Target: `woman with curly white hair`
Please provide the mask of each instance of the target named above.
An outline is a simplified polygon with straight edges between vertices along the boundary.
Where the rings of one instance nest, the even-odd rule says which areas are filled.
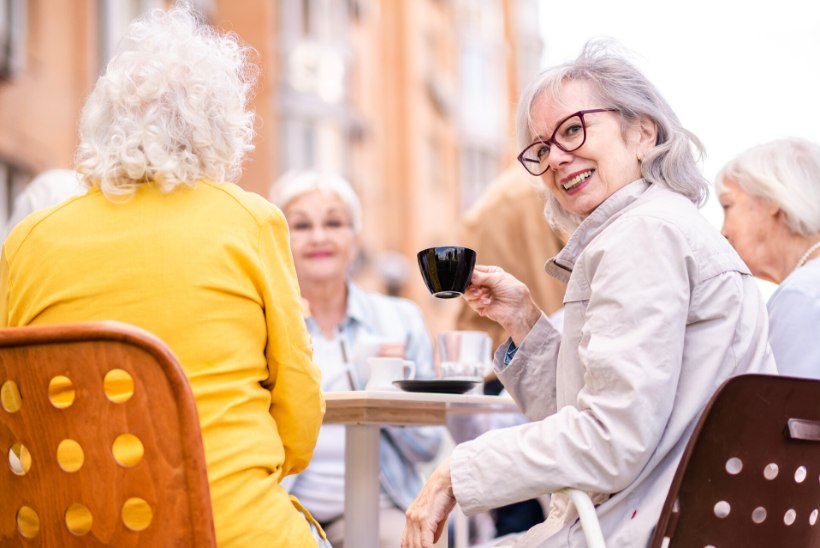
[[[166,12],[154,11],[132,24],[82,111],[76,166],[89,192],[29,216],[14,229],[4,244],[0,270],[0,322],[5,327],[113,319],[138,326],[164,339],[184,367],[197,402],[207,464],[217,540],[220,546],[327,546],[321,530],[279,484],[284,476],[302,471],[311,459],[324,412],[319,371],[312,359],[284,217],[275,206],[235,185],[245,153],[252,149],[254,114],[248,103],[256,72],[248,60],[250,50],[236,39],[200,23],[185,5]]]

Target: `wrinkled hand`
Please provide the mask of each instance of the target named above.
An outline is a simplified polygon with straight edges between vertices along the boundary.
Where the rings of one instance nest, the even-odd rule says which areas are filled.
[[[445,459],[436,469],[430,477],[417,497],[406,512],[406,526],[402,536],[401,548],[432,548],[441,535],[447,523],[447,519],[456,502],[452,489],[449,459]]]
[[[497,266],[476,265],[472,276],[470,285],[464,294],[464,299],[478,314],[497,322],[510,334],[514,343],[519,346],[524,338],[539,319],[541,312],[533,301],[529,290],[526,285],[513,276]]]

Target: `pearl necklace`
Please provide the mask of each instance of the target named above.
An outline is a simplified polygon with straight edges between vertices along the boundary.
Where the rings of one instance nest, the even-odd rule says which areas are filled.
[[[820,246],[820,240],[809,247],[799,260],[795,268],[796,269],[801,267],[807,262],[809,258]]]

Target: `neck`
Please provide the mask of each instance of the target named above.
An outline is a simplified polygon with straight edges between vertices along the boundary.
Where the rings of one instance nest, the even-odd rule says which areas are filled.
[[[765,246],[766,251],[765,260],[760,261],[756,270],[752,274],[764,280],[779,284],[796,269],[803,256],[814,243],[820,240],[820,234],[810,235],[799,235],[787,230],[784,225],[782,230],[770,236],[765,242],[761,242],[761,246]],[[820,255],[820,250],[816,250],[818,255]]]
[[[820,240],[816,236],[810,239],[811,243],[808,245],[803,253],[797,261],[795,269],[799,268],[807,262],[812,259],[820,255]]]
[[[311,316],[326,337],[330,338],[341,323],[346,314],[347,302],[347,289],[344,279],[340,281],[307,283],[300,284],[302,295],[309,303]]]

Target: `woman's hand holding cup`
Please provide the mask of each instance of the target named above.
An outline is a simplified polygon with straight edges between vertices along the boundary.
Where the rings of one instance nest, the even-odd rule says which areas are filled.
[[[473,271],[471,282],[464,294],[465,301],[480,315],[486,317],[500,324],[511,337],[516,346],[520,345],[523,340],[538,320],[542,313],[532,299],[530,292],[526,285],[513,276],[497,266],[476,265]]]

